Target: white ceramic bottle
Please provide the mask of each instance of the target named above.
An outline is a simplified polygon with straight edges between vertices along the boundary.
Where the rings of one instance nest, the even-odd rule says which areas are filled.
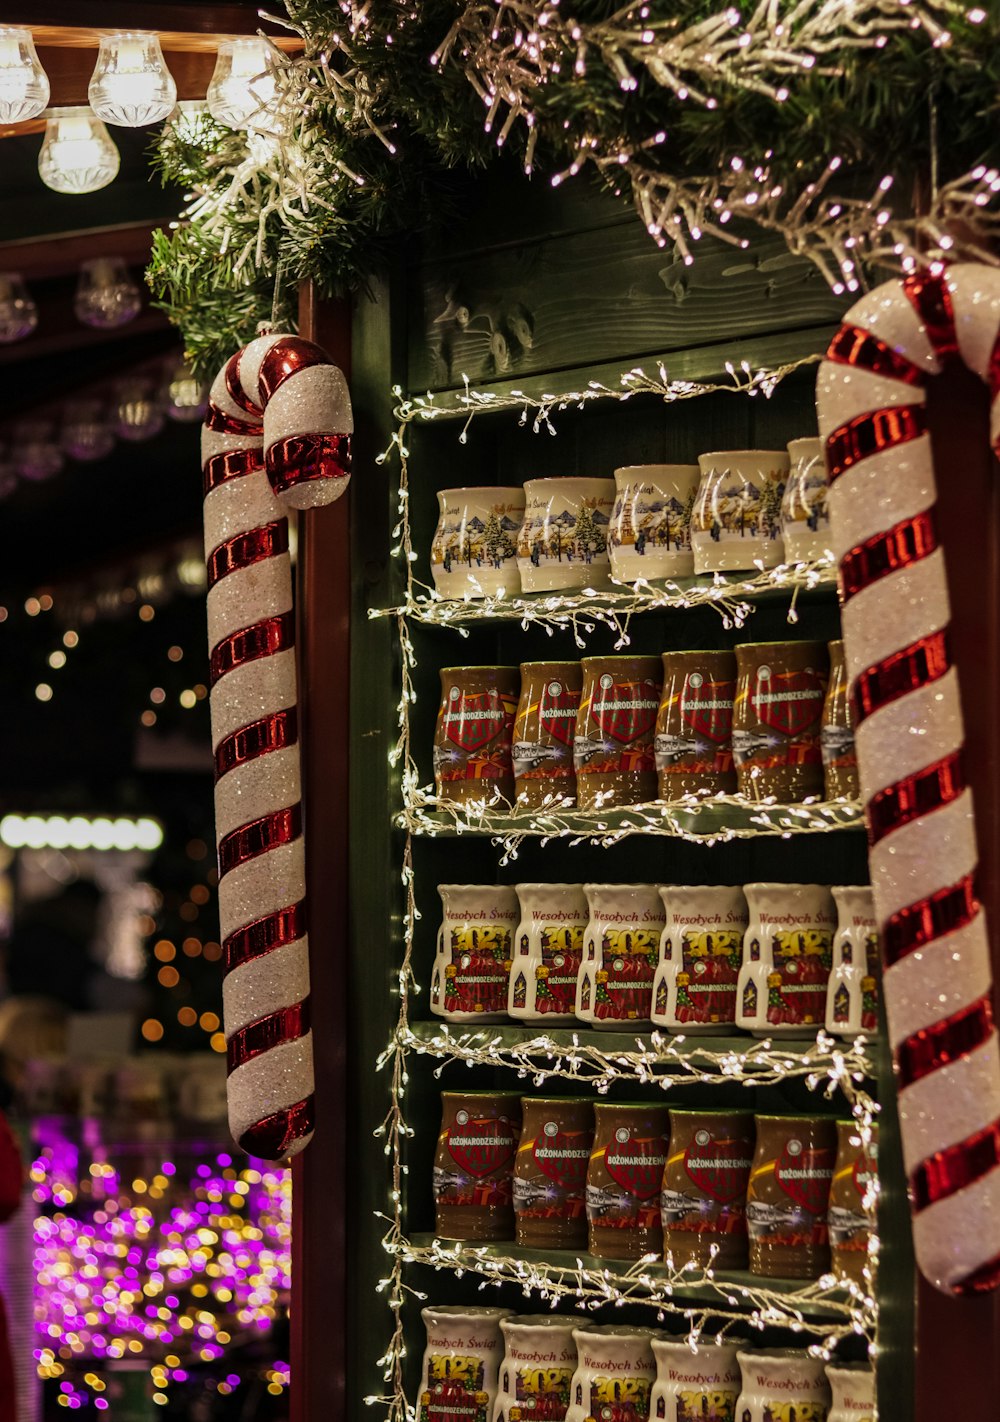
[[[577,990],[575,1014],[580,1021],[605,1030],[629,1030],[650,1021],[653,981],[661,936],[665,923],[665,911],[655,884],[589,884],[583,886],[590,912],[584,942],[584,958]]]
[[[690,538],[690,520],[700,476],[698,465],[646,465],[619,468],[615,472],[616,496],[608,537],[612,579],[624,583],[691,575],[694,567]]]
[[[431,570],[437,592],[444,598],[476,599],[502,592],[509,597],[517,596],[521,590],[516,558],[517,537],[524,517],[525,497],[523,488],[514,486],[449,489],[438,492],[439,519],[431,547]]]
[[[560,477],[527,481],[525,485],[525,510],[517,547],[517,561],[523,592],[606,587],[609,583],[610,571],[607,536],[615,498],[615,482],[610,479]]]
[[[660,942],[660,958],[653,984],[652,1022],[670,1031],[707,1035],[723,1035],[734,1030],[737,982],[741,964],[743,940],[748,923],[748,909],[741,886],[661,886],[659,892],[667,916]]]
[[[827,1364],[826,1373],[832,1394],[832,1404],[826,1422],[875,1422],[875,1380],[873,1370],[865,1363],[838,1363]]]
[[[877,925],[871,888],[864,886],[836,886],[831,890],[837,909],[837,929],[833,943],[833,960],[827,993],[825,1023],[828,1033],[852,1037],[861,1032],[876,1033],[878,1025],[878,998],[879,962]]]
[[[830,1393],[822,1360],[810,1357],[806,1351],[789,1349],[741,1350],[737,1353],[742,1375],[742,1387],[734,1415],[741,1422],[772,1422],[776,1418],[796,1418],[800,1422],[826,1422],[830,1400]]]
[[[443,1422],[459,1413],[470,1422],[490,1422],[498,1387],[498,1372],[504,1346],[500,1326],[503,1319],[511,1316],[508,1309],[461,1306],[428,1306],[421,1311],[427,1334],[418,1400],[417,1415],[419,1422]]]
[[[832,943],[836,920],[831,890],[825,886],[758,882],[743,886],[749,909],[749,923],[744,938],[743,961],[737,986],[736,1025],[757,1035],[782,1037],[814,1035],[825,1023],[826,995],[832,957]]]
[[[741,1387],[741,1371],[736,1357],[742,1342],[715,1343],[700,1340],[693,1344],[685,1338],[660,1338],[652,1339],[652,1349],[657,1365],[657,1378],[651,1394],[650,1422],[674,1422],[678,1419],[690,1419],[694,1422],[710,1419],[714,1422],[728,1422],[736,1417],[735,1406]]]
[[[577,986],[582,959],[584,938],[589,912],[582,884],[534,884],[515,885],[520,907],[520,921],[516,931],[507,1002],[507,1013],[516,1020],[539,1023],[573,1021]]]
[[[561,1422],[569,1406],[572,1378],[577,1366],[577,1352],[573,1332],[583,1321],[576,1316],[522,1315],[503,1319],[500,1324],[505,1346],[492,1422],[512,1422],[511,1409],[519,1410],[520,1418],[535,1422]]]
[[[656,1376],[656,1366],[651,1347],[652,1341],[660,1335],[655,1330],[621,1325],[583,1325],[573,1331],[579,1360],[571,1384],[571,1396],[565,1422],[623,1418],[638,1422],[649,1417],[650,1395]]]
[[[489,885],[441,885],[437,888],[442,900],[443,915],[431,977],[430,1010],[450,1022],[477,1024],[505,1021],[509,978],[514,945],[514,932],[519,918],[518,897],[513,887]]]

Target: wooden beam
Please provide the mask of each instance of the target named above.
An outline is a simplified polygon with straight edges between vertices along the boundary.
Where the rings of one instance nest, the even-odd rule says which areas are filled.
[[[88,327],[76,321],[69,306],[63,302],[63,309],[56,313],[60,319],[53,321],[46,319],[49,314],[41,303],[39,329],[29,337],[13,343],[0,345],[0,367],[78,351],[84,360],[88,351],[96,345],[105,345],[129,337],[162,333],[166,338],[172,329],[166,317],[161,311],[146,309],[125,326],[106,330]]]
[[[0,271],[18,272],[28,281],[46,280],[75,273],[83,261],[105,256],[120,256],[128,265],[143,267],[149,262],[153,231],[168,225],[175,217],[166,216],[144,222],[65,232],[18,241],[0,242]]]
[[[3,18],[4,25],[22,25],[31,28],[37,43],[53,43],[53,32],[62,37],[60,42],[95,47],[98,36],[125,30],[155,30],[160,34],[164,49],[171,40],[175,48],[185,47],[215,49],[220,38],[244,36],[264,31],[284,46],[294,47],[302,42],[285,28],[260,18],[256,8],[232,4],[139,3],[135,0],[100,0],[100,26],[80,26],[80,0],[5,0]]]

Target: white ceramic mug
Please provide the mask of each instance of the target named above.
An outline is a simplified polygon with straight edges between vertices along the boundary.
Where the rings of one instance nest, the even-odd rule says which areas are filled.
[[[736,1358],[741,1342],[717,1343],[700,1340],[694,1343],[682,1338],[653,1338],[652,1349],[657,1365],[657,1378],[651,1394],[650,1422],[675,1422],[679,1419],[689,1419],[693,1422],[729,1422],[736,1418],[735,1405],[741,1386],[741,1371]]]
[[[583,886],[590,911],[584,942],[584,959],[577,990],[575,1013],[580,1021],[605,1030],[629,1030],[650,1020],[653,984],[660,940],[665,923],[665,912],[655,884],[588,884]]]
[[[525,509],[517,546],[517,562],[524,592],[587,588],[604,588],[609,584],[610,567],[607,538],[615,497],[615,482],[609,479],[562,477],[528,481],[525,485]]]
[[[507,1003],[508,1014],[514,1019],[530,1022],[555,1022],[572,1020],[589,911],[582,884],[535,884],[515,885],[520,907],[520,920],[516,932]]]
[[[831,556],[829,515],[827,505],[828,481],[823,444],[819,439],[805,438],[789,442],[790,470],[781,505],[781,525],[787,562],[803,562]]]
[[[524,513],[524,488],[514,486],[452,489],[439,491],[439,519],[431,547],[431,570],[436,590],[442,597],[470,599],[503,593],[515,597],[521,590],[516,560],[517,540]]]
[[[652,1022],[671,1031],[717,1036],[732,1031],[735,1022],[736,992],[742,957],[743,940],[749,919],[745,896],[740,886],[661,886],[659,892],[667,916],[660,942],[660,959],[653,985]]]
[[[430,1011],[452,1023],[494,1023],[506,1020],[507,997],[515,931],[519,916],[517,894],[511,886],[441,885],[437,888],[442,900],[443,916],[431,978]]]
[[[831,890],[837,909],[837,929],[833,942],[833,960],[827,993],[825,1023],[827,1031],[835,1035],[853,1036],[862,1032],[876,1033],[878,1026],[878,936],[872,890],[865,886],[836,886]]]
[[[474,1417],[490,1418],[498,1388],[498,1372],[504,1346],[499,1324],[511,1315],[508,1309],[461,1306],[427,1306],[420,1312],[427,1334],[418,1399],[417,1414],[426,1422],[438,1422],[460,1411]]]
[[[826,1381],[823,1362],[804,1351],[791,1349],[741,1350],[737,1353],[742,1375],[742,1389],[736,1405],[735,1416],[742,1422],[767,1422],[792,1416],[799,1422],[826,1422],[830,1399],[830,1389]]]
[[[872,1370],[866,1363],[830,1363],[825,1370],[832,1394],[832,1404],[826,1422],[875,1422],[875,1378]]]
[[[749,909],[749,923],[744,938],[743,961],[737,985],[736,1025],[759,1036],[813,1036],[824,1023],[836,917],[831,891],[827,886],[774,883],[754,883],[743,886]]]
[[[577,1366],[577,1351],[573,1333],[582,1322],[577,1316],[521,1315],[502,1320],[500,1325],[505,1346],[492,1422],[510,1422],[512,1409],[520,1409],[520,1417],[528,1422],[537,1418],[541,1422],[560,1422],[569,1406],[572,1378]]]
[[[653,1339],[660,1336],[655,1330],[621,1325],[586,1325],[573,1330],[579,1360],[571,1384],[571,1402],[564,1422],[584,1422],[622,1416],[638,1420],[648,1418],[651,1391],[656,1378],[656,1366],[651,1347]]]
[[[780,508],[789,471],[789,459],[786,451],[730,451],[699,455],[701,479],[691,519],[691,535],[695,573],[775,567],[785,559],[781,535]]]
[[[612,578],[617,582],[632,583],[639,579],[673,578],[694,573],[694,563],[690,539],[691,514],[700,478],[698,465],[665,465],[624,466],[615,471],[616,496],[608,537]]]

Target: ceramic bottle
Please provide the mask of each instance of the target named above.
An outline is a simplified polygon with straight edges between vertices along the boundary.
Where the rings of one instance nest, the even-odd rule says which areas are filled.
[[[597,811],[655,800],[657,793],[657,777],[653,742],[661,695],[662,664],[657,657],[610,656],[583,658],[583,685],[574,738],[574,764],[577,780],[577,804],[582,811]]]
[[[648,1422],[651,1391],[656,1378],[656,1365],[651,1346],[653,1339],[658,1336],[655,1330],[625,1325],[589,1323],[574,1330],[578,1361],[571,1385],[571,1402],[564,1422]]]
[[[872,891],[868,886],[834,886],[831,891],[837,910],[837,930],[833,940],[832,966],[827,991],[825,1022],[827,1031],[835,1035],[854,1036],[860,1033],[875,1033],[878,1028],[880,970],[877,927]]]
[[[521,1131],[521,1096],[514,1092],[445,1092],[441,1093],[442,1121],[434,1162],[433,1179],[437,1235],[443,1239],[489,1242],[514,1239],[512,1180],[516,1151]]]
[[[746,1195],[755,1146],[755,1125],[752,1109],[711,1111],[670,1109],[671,1135],[661,1194],[661,1218],[664,1234],[664,1252],[678,1268],[688,1262],[720,1269],[746,1269],[748,1259],[748,1241],[746,1219]]]
[[[461,1306],[428,1306],[420,1311],[427,1334],[417,1406],[417,1422],[447,1422],[459,1414],[465,1422],[490,1422],[498,1385],[498,1371],[504,1346],[499,1323],[511,1314],[505,1309]]]
[[[625,1030],[650,1021],[654,978],[661,935],[665,924],[665,911],[655,884],[591,884],[583,885],[590,912],[584,940],[584,958],[580,973],[575,1004],[575,1017],[591,1026],[607,1030]]]
[[[740,1350],[737,1355],[742,1375],[742,1385],[734,1416],[740,1422],[776,1422],[778,1418],[798,1422],[827,1422],[830,1394],[822,1360],[811,1357],[805,1350],[768,1349],[764,1350]]]
[[[660,1214],[660,1196],[670,1134],[669,1109],[660,1103],[597,1102],[594,1106],[595,1136],[587,1177],[586,1200],[590,1253],[600,1258],[631,1260],[663,1252],[663,1235]]]
[[[874,1222],[874,1201],[869,1198],[869,1209],[865,1204],[871,1182],[877,1175],[878,1149],[878,1125],[872,1125],[870,1142],[864,1146],[857,1122],[846,1118],[837,1122],[838,1144],[830,1192],[828,1222],[833,1272],[843,1280],[854,1283],[867,1291],[871,1286],[871,1279],[866,1280],[865,1272],[868,1267],[868,1250]]]
[[[828,651],[825,643],[799,641],[743,644],[735,647],[738,671],[733,717],[733,752],[740,794],[751,800],[773,799],[780,803],[796,803],[825,794],[820,735],[822,714],[828,681]]]
[[[510,885],[439,885],[438,889],[444,910],[431,977],[430,1010],[450,1022],[481,1024],[505,1021],[516,926],[520,915],[517,893]]]
[[[578,884],[536,883],[515,885],[521,916],[514,937],[514,954],[509,977],[507,1013],[517,1021],[554,1024],[573,1021],[577,988],[589,911],[583,886]]]
[[[740,886],[661,886],[659,892],[667,918],[660,941],[660,960],[654,977],[652,1019],[655,1025],[686,1034],[723,1035],[732,1030],[735,1021],[737,984],[741,965],[744,935],[749,921],[746,899]]]
[[[825,1022],[827,990],[832,960],[832,942],[836,924],[834,904],[830,889],[824,886],[771,883],[754,883],[743,886],[749,909],[749,921],[743,943],[743,959],[737,986],[736,1024],[758,1036],[786,1037],[814,1035]]]
[[[585,1250],[587,1242],[586,1183],[594,1136],[594,1102],[588,1098],[562,1097],[525,1097],[522,1101],[522,1130],[514,1167],[513,1192],[517,1244],[529,1248]]]
[[[756,1148],[747,1191],[747,1223],[750,1243],[749,1262],[751,1272],[762,1276],[795,1279],[816,1279],[829,1268],[830,1258],[827,1216],[837,1148],[837,1123],[830,1117],[757,1115],[756,1120]]]
[[[832,1403],[826,1422],[875,1422],[875,1378],[872,1369],[865,1363],[837,1363],[828,1363],[826,1370],[826,1376],[831,1389]]]
[[[521,666],[521,692],[513,732],[512,758],[517,809],[532,810],[555,801],[569,808],[576,804],[576,776],[574,766],[574,739],[582,685],[582,668],[580,662],[525,662]]]
[[[824,775],[824,792],[826,800],[857,799],[861,796],[855,737],[855,727],[843,641],[838,639],[829,643],[830,676],[821,721],[821,752]]]
[[[500,1324],[505,1350],[500,1370],[498,1391],[492,1422],[562,1422],[570,1403],[571,1381],[577,1365],[577,1349],[572,1332],[583,1322],[574,1315],[520,1315],[503,1319]]]
[[[741,1344],[737,1341],[718,1343],[700,1339],[692,1345],[686,1338],[659,1337],[652,1340],[652,1348],[657,1367],[657,1378],[652,1390],[650,1413],[651,1422],[738,1422],[734,1407],[742,1384],[737,1354]]]
[[[789,442],[790,470],[781,505],[781,524],[786,560],[790,563],[813,561],[825,557],[830,549],[829,513],[827,505],[828,481],[822,441],[817,438],[804,438]]]
[[[730,651],[670,651],[662,654],[663,684],[655,731],[654,750],[660,799],[670,802],[687,795],[731,794],[738,788],[732,749],[732,725],[737,673],[735,655]]]
[[[737,570],[751,572],[776,566],[784,560],[780,515],[781,503],[789,470],[789,458],[786,450],[713,452],[699,456],[701,478],[691,519],[691,537],[696,573]]]
[[[518,667],[461,667],[441,669],[441,696],[434,737],[433,758],[437,795],[442,802],[462,805],[474,800],[503,813],[510,808],[516,796],[511,751],[514,720],[520,692],[520,673]]]

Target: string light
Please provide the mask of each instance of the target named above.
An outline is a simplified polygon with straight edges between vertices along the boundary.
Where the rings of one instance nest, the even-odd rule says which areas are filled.
[[[156,820],[144,817],[135,820],[125,817],[111,819],[103,817],[90,818],[78,815],[73,817],[7,814],[0,821],[0,842],[13,849],[32,848],[119,850],[123,851],[140,850],[151,853],[163,843],[163,828]]]

